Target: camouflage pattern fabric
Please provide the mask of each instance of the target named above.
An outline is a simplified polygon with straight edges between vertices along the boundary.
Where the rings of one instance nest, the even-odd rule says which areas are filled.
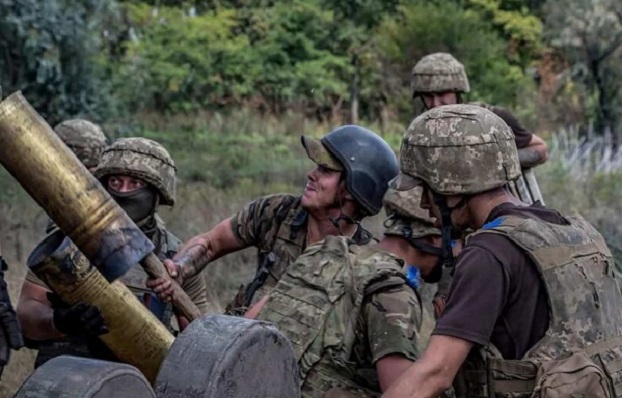
[[[446,195],[475,194],[503,186],[519,177],[521,172],[517,151],[512,131],[503,120],[493,113],[483,108],[472,105],[448,105],[435,108],[424,113],[415,119],[408,128],[402,140],[400,164],[401,173],[393,182],[393,187],[399,190],[413,189],[423,179],[437,194]]]
[[[104,150],[100,164],[93,174],[99,179],[112,175],[126,175],[135,177],[155,186],[160,194],[161,204],[172,206],[175,202],[175,177],[177,169],[174,162],[166,149],[157,142],[143,138],[123,138],[116,141]]]
[[[255,246],[258,250],[258,275],[262,272],[268,273],[266,280],[253,296],[251,304],[255,303],[275,286],[289,264],[293,263],[302,253],[306,247],[308,214],[301,206],[301,197],[285,194],[277,194],[263,197],[252,201],[230,219],[233,232],[239,242],[245,247]],[[248,287],[244,286],[238,294],[236,300],[228,306],[227,312],[233,314],[243,314],[246,309],[242,299]],[[351,239],[356,243],[362,245],[368,244],[372,239],[372,234],[360,226]]]
[[[622,366],[622,297],[613,273],[614,262],[602,236],[583,218],[568,218],[570,225],[551,224],[540,220],[506,216],[495,220],[473,234],[500,234],[508,238],[529,255],[541,274],[549,297],[550,313],[550,324],[545,336],[520,360],[504,361],[499,352],[494,346],[472,351],[461,369],[456,387],[457,396],[482,397],[532,397],[538,365],[565,358],[576,352],[585,351],[592,359],[592,365],[601,368],[613,381],[616,398],[622,396],[620,381]]]
[[[400,191],[393,189],[388,190],[383,200],[385,210],[387,214],[387,218],[384,223],[384,235],[393,235],[404,236],[404,231],[408,230],[411,237],[415,239],[432,235],[441,235],[440,229],[434,227],[435,219],[429,217],[428,212],[420,207],[423,190],[422,186],[417,186],[412,189],[407,191]]]
[[[61,122],[54,127],[54,131],[61,139],[76,155],[79,160],[88,168],[97,167],[107,143],[107,139],[100,126],[86,120],[80,119],[73,119]]]
[[[470,88],[464,66],[450,54],[441,52],[427,55],[419,60],[413,68],[411,74],[411,90],[413,97],[425,93],[440,93],[445,92],[468,93]]]
[[[328,236],[324,241],[310,247],[292,264],[272,291],[258,318],[275,323],[292,342],[299,364],[302,397],[312,398],[324,396],[327,391],[337,389],[351,393],[358,397],[380,397],[380,391],[375,366],[376,361],[389,354],[400,354],[412,360],[416,360],[427,343],[428,336],[421,335],[420,330],[430,326],[423,323],[432,322],[431,316],[424,317],[420,300],[416,293],[405,284],[405,278],[402,272],[403,261],[390,254],[368,246],[355,246],[345,237]]]

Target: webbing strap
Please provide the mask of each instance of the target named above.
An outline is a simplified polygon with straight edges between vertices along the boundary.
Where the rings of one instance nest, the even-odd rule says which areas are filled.
[[[495,380],[493,385],[493,389],[494,393],[513,393],[532,392],[535,387],[535,379],[527,380],[521,380],[515,379],[513,380]]]
[[[622,346],[622,336],[618,336],[616,337],[597,342],[590,345],[585,348],[585,352],[590,356],[592,356],[596,354],[613,348],[618,346]]]

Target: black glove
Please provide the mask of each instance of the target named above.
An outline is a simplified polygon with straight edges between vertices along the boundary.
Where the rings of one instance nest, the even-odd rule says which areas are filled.
[[[55,329],[64,334],[74,336],[80,335],[85,336],[98,336],[109,332],[101,313],[98,308],[83,302],[80,302],[72,306],[65,303],[55,293],[48,293],[47,298],[52,303],[53,311],[53,321]]]
[[[21,331],[14,309],[11,304],[7,286],[4,280],[4,271],[8,268],[5,262],[0,255],[0,366],[7,365],[9,358],[11,349],[19,350],[24,344]]]

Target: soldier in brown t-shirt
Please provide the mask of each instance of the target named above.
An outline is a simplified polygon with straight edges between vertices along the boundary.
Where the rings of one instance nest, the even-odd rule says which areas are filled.
[[[537,204],[528,206],[516,199],[506,188],[507,183],[517,178],[521,171],[513,136],[506,123],[492,112],[474,105],[447,105],[430,110],[413,121],[403,139],[401,151],[401,175],[393,182],[397,189],[408,190],[423,187],[421,206],[440,222],[445,256],[451,256],[449,238],[452,231],[473,230],[456,260],[447,305],[439,319],[423,358],[404,372],[385,394],[386,398],[409,398],[434,397],[453,384],[458,397],[528,398],[543,385],[558,387],[559,373],[566,368],[564,393],[554,396],[598,396],[609,389],[604,374],[619,366],[622,346],[622,297],[613,274],[614,262],[602,236],[581,217],[567,217]],[[578,369],[590,369],[590,377],[603,380],[602,384],[585,382]]]
[[[426,110],[432,109],[438,106],[457,104],[461,102],[461,94],[466,94],[471,90],[463,65],[450,54],[446,53],[434,53],[421,58],[413,68],[411,76],[411,91],[413,99],[420,97]],[[498,106],[493,106],[479,102],[473,102],[472,104],[484,107],[494,113],[506,122],[514,134],[521,167],[528,168],[536,166],[545,162],[548,156],[547,144],[538,136],[527,131],[510,111]]]
[[[242,314],[262,297],[278,282],[288,265],[300,255],[306,247],[321,240],[328,235],[342,235],[351,237],[357,244],[368,244],[372,235],[363,229],[359,222],[362,218],[379,213],[388,183],[398,172],[397,160],[393,151],[383,139],[369,130],[356,125],[347,125],[336,129],[319,140],[302,137],[302,143],[309,157],[317,166],[307,174],[307,183],[302,196],[284,194],[267,196],[253,201],[232,217],[223,221],[207,232],[189,240],[172,261],[164,261],[172,276],[182,281],[201,270],[210,262],[226,254],[253,246],[258,249],[258,264],[255,279],[241,289],[228,311],[233,314]],[[170,282],[163,278],[150,281],[149,285],[165,299],[169,299],[172,294]]]

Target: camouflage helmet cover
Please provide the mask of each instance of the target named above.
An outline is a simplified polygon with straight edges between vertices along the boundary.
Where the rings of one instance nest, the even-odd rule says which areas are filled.
[[[423,93],[436,93],[445,92],[468,93],[470,90],[468,79],[463,64],[456,60],[451,54],[439,52],[427,55],[419,60],[413,68],[411,74],[411,90],[413,97]]]
[[[428,212],[420,207],[421,197],[423,190],[421,186],[417,186],[410,190],[406,191],[400,191],[393,189],[388,190],[383,200],[384,206],[387,216],[384,222],[384,235],[392,235],[405,236],[407,230],[411,237],[415,239],[431,235],[441,235],[440,229],[434,227],[434,219],[428,216]]]
[[[78,158],[87,168],[96,167],[100,161],[102,153],[107,144],[107,139],[102,130],[101,127],[89,121],[82,119],[65,120],[54,127],[54,131],[69,148],[75,153]]]
[[[175,178],[177,169],[174,162],[166,149],[157,142],[143,138],[123,138],[116,141],[104,150],[100,164],[94,174],[99,180],[112,175],[127,175],[139,178],[152,185],[159,191],[161,198],[161,204],[172,206],[175,202]]]
[[[520,176],[521,172],[514,136],[511,130],[503,120],[492,112],[478,106],[461,104],[441,106],[428,111],[416,118],[408,128],[402,140],[400,165],[401,173],[391,185],[401,190],[411,189],[423,180],[438,194],[447,195],[473,194],[487,191],[502,186]]]

